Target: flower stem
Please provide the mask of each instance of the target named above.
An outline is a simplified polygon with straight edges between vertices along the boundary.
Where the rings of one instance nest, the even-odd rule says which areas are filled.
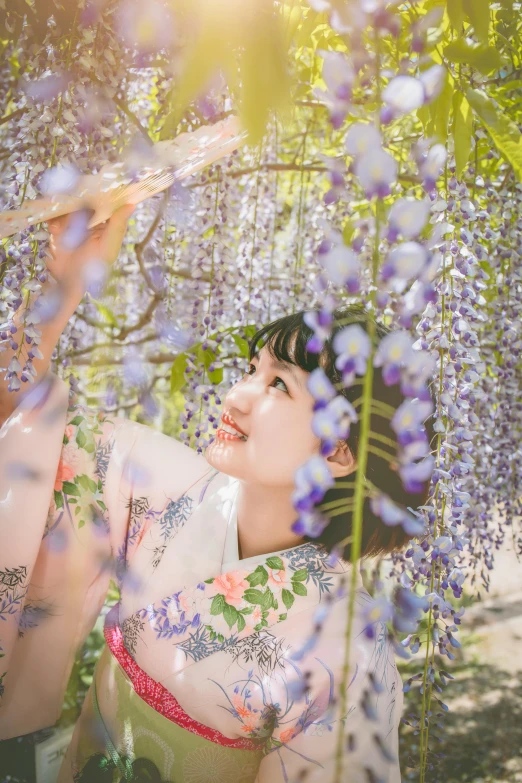
[[[363,386],[360,435],[357,457],[358,464],[355,481],[354,504],[351,529],[352,540],[350,549],[352,566],[348,604],[348,615],[345,636],[344,659],[340,687],[340,713],[336,752],[334,783],[343,783],[343,764],[345,733],[345,717],[347,713],[347,696],[350,668],[351,636],[353,623],[357,574],[361,550],[364,500],[366,496],[366,471],[370,448],[371,416],[372,412],[375,339],[376,325],[373,318],[369,318],[367,331],[371,347],[367,363]],[[372,279],[370,289],[370,297],[374,311],[375,309],[377,271],[379,267],[380,223],[381,211],[379,198],[375,204],[375,237],[372,261]],[[376,81],[377,103],[379,107],[381,90],[380,79],[380,52],[379,31],[375,29]],[[380,130],[380,115],[377,109],[376,116],[376,124]]]

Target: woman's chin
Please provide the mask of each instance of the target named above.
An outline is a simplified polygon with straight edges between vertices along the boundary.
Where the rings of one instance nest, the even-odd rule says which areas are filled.
[[[237,443],[228,441],[216,437],[207,447],[204,453],[204,456],[208,464],[215,469],[236,478],[240,478],[240,466],[239,461],[243,458],[238,454]]]

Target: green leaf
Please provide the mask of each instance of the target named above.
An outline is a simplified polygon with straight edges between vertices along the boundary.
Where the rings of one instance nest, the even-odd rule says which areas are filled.
[[[266,570],[263,566],[258,566],[253,573],[246,577],[246,581],[248,581],[251,587],[255,587],[258,585],[264,586],[268,579],[268,574]]]
[[[255,334],[257,330],[257,328],[255,324],[249,324],[243,328],[243,331],[247,340],[250,340]]]
[[[483,41],[487,42],[490,17],[489,0],[463,0],[463,8],[469,20],[473,26],[476,37]]]
[[[63,508],[63,504],[64,505],[62,492],[61,492],[54,490],[54,496],[55,504],[57,509]]]
[[[264,601],[264,594],[260,591],[256,589],[246,589],[243,596],[247,602],[254,604],[262,605]]]
[[[482,44],[468,44],[462,37],[447,45],[444,50],[444,54],[451,62],[471,65],[485,75],[500,69],[504,63],[504,61],[498,49]]]
[[[343,241],[346,246],[350,246],[355,233],[355,226],[353,222],[348,218],[343,225],[342,230]]]
[[[288,611],[291,608],[295,600],[294,595],[288,590],[283,588],[282,593],[282,599]]]
[[[306,567],[295,572],[291,577],[292,581],[296,581],[298,582],[305,581],[308,575],[308,569],[307,571]]]
[[[78,524],[78,528],[82,528],[85,524],[85,521],[84,520],[80,520]]]
[[[76,477],[77,482],[79,483],[81,487],[90,492],[96,493],[97,489],[97,485],[95,481],[85,474],[83,474]]]
[[[466,88],[466,96],[470,104],[487,129],[495,146],[499,152],[512,166],[517,179],[522,181],[522,135],[516,123],[495,107],[488,95],[479,89]]]
[[[222,382],[224,373],[223,367],[217,367],[211,372],[207,370],[207,374],[210,381],[213,385],[217,385]]]
[[[509,92],[517,90],[518,92],[522,87],[522,79],[516,79],[501,84],[496,87],[497,92]]]
[[[309,8],[306,18],[302,23],[300,28],[299,28],[295,37],[295,43],[297,48],[302,47],[307,47],[314,48],[314,43],[312,39],[312,35],[317,28],[321,21],[323,21],[324,15],[314,11]]]
[[[416,110],[416,114],[423,127],[425,136],[431,136],[431,127],[433,124],[433,122],[429,105],[425,105]]]
[[[275,570],[281,570],[285,567],[281,558],[277,556],[271,556],[266,561],[267,566]]]
[[[446,0],[446,10],[452,27],[460,34],[463,22],[464,22],[464,12],[462,0]]]
[[[76,415],[69,423],[70,425],[77,426],[83,422],[85,420],[83,416],[79,415]]]
[[[448,136],[448,130],[450,110],[452,105],[452,99],[454,92],[454,81],[451,76],[447,74],[444,86],[440,94],[430,105],[430,111],[434,124],[436,133],[439,139],[445,144]]]
[[[91,299],[95,305],[100,315],[112,326],[118,326],[118,321],[115,315],[111,309],[107,306],[98,301],[91,297]]]
[[[68,481],[64,481],[62,485],[62,490],[65,494],[74,496],[79,497],[80,495],[80,491],[76,484]]]
[[[224,596],[221,594],[217,594],[213,599],[211,604],[210,611],[211,615],[218,615],[223,613],[226,604]]]
[[[245,628],[246,624],[246,623],[242,614],[237,613],[237,629],[239,633]]]
[[[306,596],[307,594],[307,589],[302,583],[298,582],[292,582],[292,588],[295,594],[302,596]]]
[[[457,91],[453,97],[453,132],[455,149],[456,175],[459,179],[468,161],[472,145],[473,121],[473,115],[470,105],[465,97],[461,92]]]
[[[87,441],[87,439],[84,432],[80,429],[77,430],[76,438],[76,442],[79,448],[80,448],[84,447]]]
[[[171,366],[170,387],[171,394],[173,394],[181,389],[185,383],[185,375],[184,375],[187,364],[187,355],[183,353],[178,355]]]
[[[218,634],[217,638],[219,643],[224,643],[224,636],[222,634]]]
[[[239,610],[240,613],[244,615],[248,615],[252,613],[254,611],[254,607],[252,606],[248,606],[250,607],[245,607]]]
[[[242,356],[248,359],[249,357],[249,348],[247,340],[239,336],[238,334],[232,333],[232,337],[238,348]]]
[[[283,621],[287,619],[287,613],[283,613],[279,615],[279,621]],[[291,596],[291,593],[290,594]]]
[[[222,381],[223,377],[223,368],[221,367],[216,368],[211,372],[207,371],[211,364],[217,360],[217,355],[215,351],[208,349],[203,350],[202,346],[200,344],[196,351],[196,357],[198,361],[202,362],[207,372],[210,382],[216,385]]]
[[[223,615],[225,620],[230,628],[235,624],[239,616],[238,612],[235,607],[229,605],[225,603],[225,606],[223,611]]]
[[[271,590],[268,587],[263,595],[263,601],[261,605],[263,609],[267,610],[271,608],[278,608],[275,604],[275,598]]]

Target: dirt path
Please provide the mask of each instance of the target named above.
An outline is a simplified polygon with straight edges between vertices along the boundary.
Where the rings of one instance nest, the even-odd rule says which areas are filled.
[[[435,771],[428,773],[427,783],[522,783],[522,563],[517,560],[512,545],[509,541],[497,555],[497,561],[491,576],[491,591],[482,595],[484,599],[467,608],[459,636],[462,644],[455,661],[444,660],[444,667],[457,678],[439,696],[450,709],[442,719],[443,729],[439,730],[432,724],[434,732],[440,734],[441,742],[431,741],[431,747],[444,755]],[[418,781],[418,773],[408,766],[408,747],[418,759],[417,737],[413,737],[411,728],[405,727],[401,739],[401,766],[404,781]],[[415,662],[401,668],[403,680],[421,668],[424,657],[416,656]],[[404,714],[407,718],[409,697],[406,693]],[[415,693],[415,705],[419,698]],[[443,712],[436,703],[437,711]]]

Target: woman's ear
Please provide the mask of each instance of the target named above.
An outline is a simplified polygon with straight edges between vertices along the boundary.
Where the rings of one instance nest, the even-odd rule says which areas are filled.
[[[347,476],[356,470],[357,466],[355,459],[346,441],[338,441],[337,445],[330,455],[327,458],[329,468],[334,478],[339,478]]]

